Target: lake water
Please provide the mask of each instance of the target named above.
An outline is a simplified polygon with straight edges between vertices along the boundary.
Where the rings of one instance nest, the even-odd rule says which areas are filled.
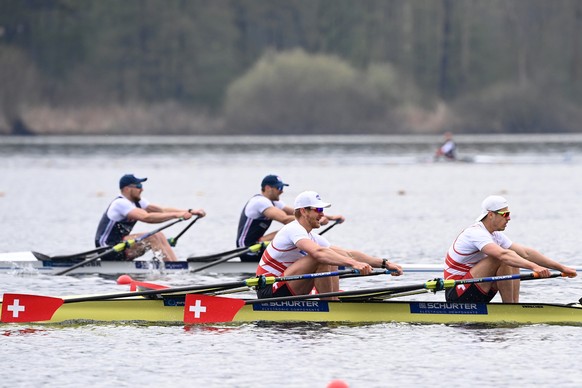
[[[325,235],[332,243],[408,263],[439,263],[452,240],[478,216],[482,199],[491,194],[502,194],[509,200],[512,217],[506,232],[513,240],[534,247],[557,260],[576,267],[581,266],[582,194],[582,135],[528,136],[457,136],[461,156],[473,158],[474,163],[432,163],[432,154],[441,137],[342,137],[132,138],[98,137],[0,138],[0,252],[36,251],[51,255],[81,252],[93,248],[94,230],[106,206],[118,194],[117,181],[125,172],[148,177],[143,195],[155,204],[186,208],[204,208],[209,214],[182,236],[175,250],[180,258],[234,249],[238,216],[247,199],[260,190],[260,180],[273,172],[290,184],[281,198],[289,204],[300,191],[315,190],[332,205],[329,213],[343,214],[348,220]],[[522,386],[581,386],[582,374],[578,363],[580,327],[536,325],[513,327],[494,327],[455,325],[417,325],[388,323],[371,325],[256,324],[193,327],[134,324],[71,325],[0,325],[0,354],[4,363],[0,373],[0,386],[121,387],[247,386],[324,387],[336,377],[355,387],[418,386],[422,384],[445,384],[449,386],[515,384]],[[56,295],[98,293],[127,290],[110,279],[98,277],[53,277],[35,274],[27,276],[0,275],[0,291]],[[523,283],[521,301],[575,303],[582,295],[579,279],[549,279]],[[343,289],[414,283],[431,278],[415,273],[398,278],[349,279],[342,284]],[[235,280],[231,277],[153,274],[147,279],[173,286]],[[442,294],[429,294],[415,299],[445,300]],[[175,236],[184,225],[179,224],[167,230],[167,236]],[[153,226],[137,225],[136,231],[149,231]]]

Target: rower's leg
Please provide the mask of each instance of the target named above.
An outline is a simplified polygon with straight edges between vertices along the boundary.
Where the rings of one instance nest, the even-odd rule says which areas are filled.
[[[162,259],[165,261],[177,261],[177,258],[174,252],[166,238],[163,233],[159,232],[148,238],[147,239],[153,251],[157,251],[161,252]]]
[[[518,280],[505,280],[496,282],[496,286],[500,293],[503,303],[519,303],[520,281]],[[520,271],[519,268],[512,267],[505,265],[501,265],[498,270],[496,274],[498,276],[510,275],[519,274]]]
[[[315,278],[315,286],[318,292],[319,293],[334,292],[339,291],[339,276],[327,276],[329,277]],[[328,272],[337,270],[337,266],[331,266],[326,264],[322,264],[317,267],[316,272]]]

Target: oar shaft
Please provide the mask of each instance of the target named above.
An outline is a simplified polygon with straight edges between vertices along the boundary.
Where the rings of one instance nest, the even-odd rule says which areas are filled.
[[[91,301],[115,299],[130,297],[169,294],[173,294],[185,292],[204,291],[217,291],[240,287],[251,287],[258,286],[262,281],[266,284],[272,284],[278,281],[290,281],[331,276],[337,276],[348,273],[353,273],[358,270],[345,270],[343,271],[338,271],[306,274],[283,277],[270,277],[258,278],[256,277],[234,282],[214,284],[194,286],[190,286],[167,288],[156,290],[148,290],[136,292],[130,292],[102,295],[94,295],[82,297],[65,299],[64,303],[69,303]]]
[[[237,251],[233,253],[220,258],[220,259],[211,262],[207,264],[201,266],[190,271],[192,273],[199,272],[203,270],[214,266],[221,263],[229,260],[233,258],[238,257],[243,254],[249,252],[256,252],[260,250],[264,246],[270,242],[264,242],[262,243],[258,243],[246,248],[241,251]]]
[[[168,239],[169,244],[173,247],[176,245],[178,239],[200,218],[200,216],[196,216],[179,234],[175,237],[171,238]]]
[[[335,222],[324,229],[318,234],[321,235],[322,235],[331,229],[338,224],[342,223],[338,221],[335,221]]]
[[[242,287],[246,286],[246,281],[236,281],[238,282],[224,283],[211,285],[191,286],[168,288],[157,290],[147,290],[135,292],[127,292],[103,295],[93,295],[81,297],[65,299],[64,303],[70,303],[90,301],[94,301],[115,299],[139,296],[144,296],[168,294],[199,291],[203,290],[211,292],[212,291],[222,290],[232,288]]]
[[[467,279],[462,279],[456,280],[452,279],[444,280],[444,287],[449,289],[458,285],[489,282],[503,281],[512,280],[525,280],[542,279],[536,272],[530,272],[532,273],[523,274],[503,275],[497,276]],[[561,277],[564,275],[560,273],[552,273],[549,278]]]
[[[245,304],[253,304],[267,302],[276,302],[285,301],[302,300],[318,298],[327,298],[343,296],[362,295],[380,295],[390,293],[396,293],[412,291],[425,288],[423,283],[422,285],[413,285],[383,288],[366,289],[347,291],[340,291],[323,293],[312,295],[300,295],[280,297],[266,298],[251,300],[247,300]]]
[[[226,255],[229,255],[235,253],[241,254],[241,252],[249,250],[248,249],[248,247],[240,247],[235,249],[210,255],[200,256],[191,257],[187,258],[187,261],[191,262],[202,261],[202,260],[207,261],[213,259],[221,258]]]
[[[333,271],[305,274],[297,275],[293,275],[278,277],[264,277],[266,285],[270,285],[276,282],[291,281],[297,280],[312,279],[324,277],[339,276],[351,274],[356,274],[360,271],[353,269],[349,270]],[[261,277],[249,279],[247,284],[250,286],[259,286],[261,282]]]
[[[367,289],[322,293],[314,295],[300,295],[259,299],[253,300],[247,300],[245,304],[253,304],[265,302],[274,302],[300,300],[319,298],[326,298],[357,295],[360,296],[374,296],[390,294],[405,293],[423,289],[437,291],[447,288],[452,288],[458,284],[462,284],[486,282],[510,280],[518,279],[522,280],[541,279],[535,272],[528,274],[523,274],[499,276],[483,278],[454,280],[435,279],[421,284],[407,285],[402,286]],[[562,276],[560,273],[553,273],[550,278]]]
[[[183,221],[183,218],[179,218],[155,230],[145,234],[133,240],[130,240],[117,244],[110,249],[96,256],[76,264],[66,269],[55,274],[58,276],[63,275],[87,264],[97,260],[102,257],[114,252],[120,252],[149,237],[179,222]]]

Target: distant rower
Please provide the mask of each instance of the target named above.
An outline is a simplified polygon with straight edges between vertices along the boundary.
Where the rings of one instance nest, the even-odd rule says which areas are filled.
[[[453,136],[451,132],[444,132],[444,143],[436,150],[435,155],[435,159],[438,159],[440,157],[444,157],[448,160],[456,160],[456,144],[453,139]]]

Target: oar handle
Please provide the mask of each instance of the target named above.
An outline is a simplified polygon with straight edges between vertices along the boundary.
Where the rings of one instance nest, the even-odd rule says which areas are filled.
[[[175,247],[177,243],[177,240],[194,224],[200,217],[201,216],[197,216],[175,237],[171,238],[168,239],[168,243],[169,243],[171,247]]]

